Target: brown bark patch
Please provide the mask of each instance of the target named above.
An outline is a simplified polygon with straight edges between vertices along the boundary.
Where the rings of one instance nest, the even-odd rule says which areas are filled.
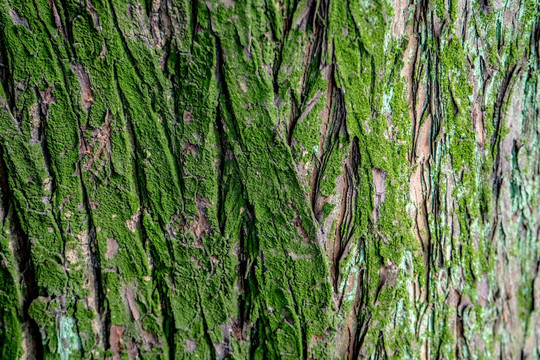
[[[14,24],[17,25],[22,25],[29,29],[28,22],[25,18],[21,17],[14,9],[10,9],[9,12]]]
[[[49,104],[56,103],[56,100],[52,93],[55,89],[55,87],[54,86],[50,86],[43,90],[39,90],[39,92],[41,99],[42,103],[47,105]]]
[[[124,343],[123,339],[125,327],[124,326],[118,325],[112,325],[110,331],[109,341],[111,350],[114,352],[113,360],[120,359],[120,354],[124,348]]]
[[[139,348],[137,344],[132,340],[130,340],[127,345],[127,349],[128,355],[130,360],[133,360],[137,358],[138,356],[139,351],[138,350]]]
[[[90,0],[88,0],[87,3],[87,9],[90,13],[92,17],[94,24],[95,28],[101,31],[102,30],[102,26],[100,25],[99,18],[98,14]]]
[[[130,231],[135,232],[137,228],[140,221],[140,216],[141,214],[140,207],[136,212],[130,219],[126,220],[126,226]]]
[[[186,343],[185,348],[188,353],[191,354],[197,349],[196,341],[192,339],[186,339]]]
[[[82,65],[72,65],[71,68],[73,72],[77,75],[81,88],[81,104],[86,111],[88,111],[90,107],[94,102],[93,92],[92,91],[89,73],[86,71]]]
[[[480,147],[483,147],[485,142],[485,133],[483,113],[481,109],[480,103],[476,102],[474,106],[472,112],[472,117],[474,128],[475,129],[477,142]]]
[[[235,1],[233,0],[220,0],[221,3],[227,8],[229,8],[234,7],[235,3]]]
[[[83,165],[83,171],[89,170],[95,162],[103,156],[106,159],[110,159],[110,155],[112,146],[110,139],[112,134],[111,131],[111,119],[108,113],[106,122],[91,133],[91,144],[85,137],[81,137],[81,153],[84,155],[92,155],[89,161]],[[98,168],[101,170],[105,164],[103,161]]]
[[[193,119],[192,118],[192,113],[188,111],[184,111],[183,114],[183,119],[184,123],[191,124]]]
[[[140,318],[140,313],[137,305],[136,304],[134,296],[132,289],[128,286],[125,290],[125,294],[128,304],[130,310],[134,319],[138,322]]]
[[[160,343],[157,335],[149,332],[145,330],[142,330],[141,333],[142,334],[145,341],[147,350],[151,350],[154,346],[155,345],[159,345]]]
[[[109,260],[113,258],[115,256],[119,249],[119,246],[116,240],[112,238],[108,238],[107,241],[107,251],[105,255],[106,259]]]
[[[488,304],[489,290],[489,284],[488,277],[486,273],[484,273],[481,280],[477,283],[477,294],[479,303],[483,306],[485,306]]]
[[[189,142],[184,143],[184,147],[182,153],[184,156],[189,153],[192,154],[195,158],[198,154],[198,150],[197,146]]]
[[[225,348],[221,343],[215,342],[213,344],[216,354],[219,358],[220,359],[224,359],[227,354],[227,352]]]
[[[52,10],[55,23],[55,24],[60,31],[64,40],[67,38],[65,29],[64,28],[61,21],[61,18],[56,7],[54,0],[48,0],[50,6],[51,5]]]
[[[382,203],[384,202],[386,194],[385,186],[385,182],[387,175],[387,173],[377,168],[373,168],[372,170],[374,189],[375,189],[374,194],[374,201],[373,218],[375,222],[379,219],[380,209]]]
[[[210,227],[208,219],[205,213],[205,208],[210,205],[210,202],[206,199],[196,196],[197,209],[200,217],[195,220],[191,228],[192,231],[198,241],[202,235],[209,231]]]

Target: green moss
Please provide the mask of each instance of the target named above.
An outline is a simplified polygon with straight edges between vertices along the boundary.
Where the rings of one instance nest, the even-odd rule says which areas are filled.
[[[23,322],[21,304],[22,295],[19,280],[20,275],[15,260],[14,254],[10,248],[10,242],[14,241],[11,234],[13,230],[11,222],[6,217],[0,225],[0,301],[1,306],[0,310],[0,344],[0,357],[5,358],[18,358],[22,356],[22,345]]]
[[[63,267],[54,260],[47,260],[37,268],[38,285],[48,290],[51,295],[61,295],[66,285],[68,280],[67,276]]]

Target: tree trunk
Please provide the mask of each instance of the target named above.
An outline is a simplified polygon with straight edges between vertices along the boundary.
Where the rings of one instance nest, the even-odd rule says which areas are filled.
[[[540,357],[540,85],[540,6],[537,0],[281,0],[0,0],[0,359],[36,359],[354,359],[358,358],[431,359],[534,359]]]

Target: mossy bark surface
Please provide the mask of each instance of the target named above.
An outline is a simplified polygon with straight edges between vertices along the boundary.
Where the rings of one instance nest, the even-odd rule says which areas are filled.
[[[351,359],[362,358],[421,359],[536,359],[540,357],[540,72],[540,6],[537,0],[207,0],[0,0],[0,359]]]

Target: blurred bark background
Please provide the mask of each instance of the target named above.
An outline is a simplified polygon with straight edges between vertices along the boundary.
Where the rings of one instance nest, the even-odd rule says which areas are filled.
[[[537,0],[118,0],[0,0],[0,358],[5,359],[338,359],[536,359],[540,357],[540,234],[539,7]]]

